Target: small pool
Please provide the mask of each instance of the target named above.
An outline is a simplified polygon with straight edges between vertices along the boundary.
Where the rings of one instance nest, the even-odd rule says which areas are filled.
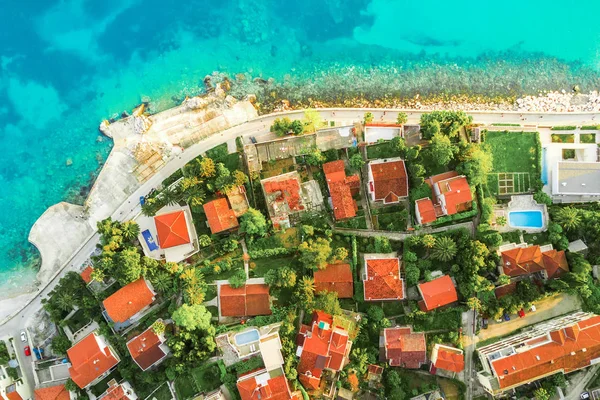
[[[258,330],[254,329],[252,330],[251,330],[236,334],[234,338],[235,343],[239,346],[247,344],[258,341],[259,339],[259,334]]]
[[[508,221],[510,226],[516,228],[543,228],[543,219],[542,212],[538,210],[532,210],[530,211],[517,211],[509,212],[508,217]]]
[[[546,152],[546,148],[542,148],[542,163],[541,161],[542,167],[541,176],[541,180],[544,185],[548,185],[548,174],[547,167]]]

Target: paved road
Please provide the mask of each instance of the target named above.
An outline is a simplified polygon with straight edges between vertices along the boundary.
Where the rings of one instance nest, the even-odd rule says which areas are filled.
[[[477,315],[475,310],[470,310],[462,314],[463,326],[462,325],[465,347],[464,345],[465,363],[465,369],[464,373],[465,379],[465,383],[467,387],[466,399],[471,400],[473,397],[473,386],[476,380],[475,374],[478,372],[473,370],[473,360],[475,348],[475,323]]]
[[[293,111],[266,115],[216,134],[189,148],[182,154],[176,158],[170,160],[165,166],[133,193],[129,197],[112,215],[113,219],[124,220],[133,218],[140,212],[139,197],[146,194],[152,189],[158,187],[163,180],[197,156],[214,147],[240,136],[248,137],[255,136],[259,141],[273,139],[273,134],[269,132],[269,128],[274,119],[284,116],[291,118],[299,118],[303,117],[303,111]],[[76,269],[87,260],[93,251],[99,239],[97,233],[86,239],[79,251],[75,253],[59,273],[40,290],[36,297],[23,308],[2,322],[1,334],[13,335],[20,343],[19,336],[26,320],[41,308],[41,299],[46,297],[66,271]],[[592,123],[596,119],[600,119],[600,113],[550,113],[488,112],[469,112],[477,123],[493,123],[497,122],[508,123],[555,125],[575,124],[579,125]],[[319,109],[323,120],[336,121],[336,125],[347,124],[363,119],[364,113],[368,111],[373,112],[375,122],[385,121],[390,122],[395,121],[398,110],[356,109]],[[422,113],[427,111],[406,110],[410,123],[417,123]],[[30,377],[32,372],[26,372]]]

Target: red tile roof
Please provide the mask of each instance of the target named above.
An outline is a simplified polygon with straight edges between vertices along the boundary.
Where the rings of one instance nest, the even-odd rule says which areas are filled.
[[[180,210],[165,214],[159,215],[154,217],[155,224],[157,232],[159,246],[164,249],[190,243],[190,239],[184,211]]]
[[[8,392],[8,388],[11,386],[7,387],[7,390],[5,394],[8,400],[23,400],[19,393],[16,390],[16,389],[10,392]]]
[[[416,201],[415,205],[419,213],[421,219],[420,223],[423,224],[431,223],[437,219],[436,214],[432,200],[428,198],[424,198]]]
[[[351,269],[349,264],[345,263],[343,264],[329,264],[325,269],[314,272],[314,280],[317,293],[318,292],[326,291],[338,293],[338,298],[349,298],[353,297],[353,278]]]
[[[506,275],[513,276],[527,275],[537,272],[546,271],[549,279],[560,276],[563,272],[568,272],[569,268],[564,251],[551,250],[542,253],[539,245],[533,245],[524,248],[520,247],[505,251],[501,253],[503,271]]]
[[[214,234],[232,229],[239,226],[234,210],[229,207],[229,204],[226,198],[219,198],[203,205],[204,211],[212,234]]]
[[[426,345],[424,333],[413,333],[411,327],[398,327],[394,328],[388,328],[384,329],[384,342],[386,358],[391,366],[400,366],[406,368],[416,369],[426,362]]]
[[[446,209],[447,215],[452,215],[464,211],[469,208],[472,201],[472,194],[466,177],[462,176],[458,176],[445,181],[441,181],[437,183],[444,198],[445,198]]]
[[[90,266],[87,266],[80,274],[85,283],[87,284],[91,283],[92,279],[92,277],[91,276],[94,269]]]
[[[425,307],[425,311],[429,311],[458,301],[457,293],[454,285],[449,275],[445,275],[428,282],[417,285],[422,296]]]
[[[400,277],[400,263],[398,258],[390,258],[386,259],[366,259],[366,272],[367,278],[363,281],[364,291],[364,296],[366,301],[390,300],[400,300],[405,298],[404,287],[403,281]]]
[[[398,200],[398,197],[404,197],[408,196],[408,183],[406,170],[404,161],[400,160],[381,163],[370,163],[369,166],[373,180],[370,184],[370,191],[374,192],[374,197],[376,201],[387,199],[384,202],[394,202]]]
[[[248,284],[240,288],[234,288],[227,284],[220,286],[219,301],[220,312],[222,316],[238,317],[264,315],[271,315],[270,305],[269,286],[264,284]]]
[[[139,335],[130,340],[127,344],[128,351],[134,360],[143,371],[147,370],[166,356],[165,352],[159,347],[162,343],[161,338],[156,334],[151,326]]]
[[[333,319],[329,314],[318,311],[313,313],[313,320],[310,328],[310,332],[305,328],[299,334],[299,342],[302,349],[299,363],[297,369],[300,381],[309,389],[314,389],[318,388],[323,370],[326,369],[337,371],[341,370],[349,361],[348,357],[353,343],[349,341],[348,333],[345,329],[338,327],[332,327]]]
[[[70,400],[70,392],[66,389],[64,384],[60,385],[54,386],[44,388],[36,389],[34,393],[34,400]]]
[[[464,360],[464,356],[463,352],[457,349],[446,347],[436,345],[437,349],[436,359],[434,360],[432,356],[432,365],[437,369],[441,369],[457,373],[463,371],[465,365]]]
[[[346,177],[345,170],[345,165],[343,160],[339,160],[335,161],[329,162],[323,164],[323,170],[325,175],[328,182],[336,182],[345,181]]]
[[[296,179],[285,179],[283,180],[276,180],[263,182],[264,189],[267,194],[277,194],[274,201],[277,202],[285,202],[291,211],[300,211],[304,210],[300,194],[300,182]]]
[[[122,323],[128,320],[136,314],[152,304],[155,299],[155,294],[149,286],[144,278],[141,278],[123,287],[103,301],[104,308],[112,321],[118,323]]]
[[[550,332],[549,337],[541,337],[545,343],[541,344],[524,351],[494,360],[491,364],[493,370],[498,378],[500,388],[504,389],[531,382],[549,374],[561,372],[565,374],[589,366],[591,360],[600,357],[600,316],[594,316],[590,318],[572,325],[571,327]]]
[[[110,349],[106,344],[107,343],[102,337],[98,337],[93,333],[91,333],[67,351],[67,355],[72,365],[69,371],[72,380],[82,389],[86,387],[96,379],[108,371],[118,363],[117,359]]]
[[[331,199],[335,219],[340,220],[356,216],[357,206],[355,201],[352,197],[352,189],[356,184],[360,185],[360,180],[357,174],[350,177],[346,177],[345,170],[345,163],[341,160],[325,163],[323,167]]]
[[[237,383],[237,387],[240,394],[241,400],[288,400],[292,399],[287,380],[284,374],[270,379],[268,379],[264,384],[258,383],[255,376],[244,379],[244,377],[240,378]],[[269,373],[265,370],[263,370],[265,374]]]
[[[124,389],[122,385],[113,385],[108,388],[105,395],[99,398],[99,400],[126,400],[130,398],[126,395],[126,394]]]

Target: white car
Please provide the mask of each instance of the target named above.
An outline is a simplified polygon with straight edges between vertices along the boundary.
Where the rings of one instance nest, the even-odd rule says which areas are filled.
[[[23,342],[27,342],[27,336],[25,331],[22,331],[20,336],[22,341]]]

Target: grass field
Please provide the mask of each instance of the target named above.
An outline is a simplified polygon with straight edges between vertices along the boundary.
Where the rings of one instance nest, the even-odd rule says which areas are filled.
[[[539,157],[537,145],[539,133],[525,132],[487,132],[485,139],[485,143],[489,145],[493,156],[493,169],[488,178],[488,189],[493,195],[524,192],[529,190],[529,186],[533,183],[535,177],[539,177],[541,171],[538,171]],[[500,177],[504,181],[502,187],[507,188],[504,193],[500,193],[499,189]],[[512,186],[513,190],[511,193],[508,189]],[[521,173],[516,175],[510,173]]]
[[[215,363],[203,366],[193,369],[191,373],[197,388],[201,392],[209,392],[216,389],[221,385],[220,376],[220,371],[218,365]]]
[[[367,147],[367,157],[369,160],[378,159],[390,158],[399,156],[396,150],[393,149],[390,142],[386,141],[387,142],[378,143]]]
[[[191,376],[187,375],[183,375],[179,377],[174,381],[174,386],[177,399],[186,399],[190,398],[195,395],[198,391]]]
[[[293,256],[284,256],[282,257],[272,257],[256,259],[252,259],[251,262],[255,264],[255,267],[251,269],[251,277],[263,277],[269,270],[285,266],[291,264],[293,260]]]

